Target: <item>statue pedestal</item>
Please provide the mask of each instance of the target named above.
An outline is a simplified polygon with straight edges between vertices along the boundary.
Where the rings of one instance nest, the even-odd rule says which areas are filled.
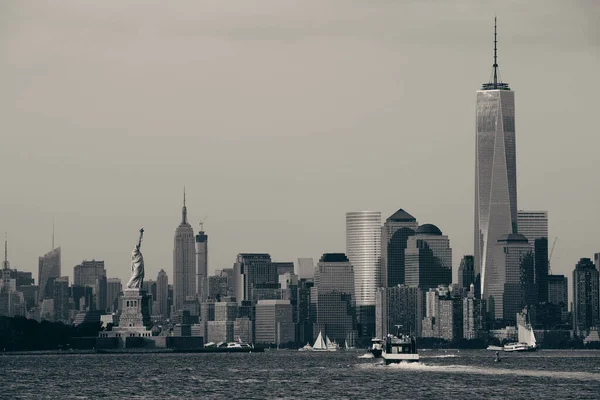
[[[99,338],[117,338],[119,343],[119,347],[146,347],[142,339],[132,339],[135,338],[150,338],[152,334],[148,327],[151,322],[149,311],[149,298],[144,290],[138,289],[124,289],[119,302],[120,314],[118,326],[112,328],[112,331],[100,331]]]

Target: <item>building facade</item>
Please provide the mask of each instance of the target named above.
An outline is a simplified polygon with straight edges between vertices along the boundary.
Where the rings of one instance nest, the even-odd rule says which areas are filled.
[[[363,337],[373,337],[375,330],[375,315],[376,289],[382,285],[381,251],[381,213],[377,211],[346,212],[346,254],[354,269],[355,299],[357,318],[359,325],[359,335]]]
[[[197,273],[197,280],[198,300],[201,302],[205,301],[209,296],[208,277],[208,236],[202,229],[196,236],[196,251]]]
[[[397,326],[399,328],[399,333],[416,336],[420,336],[420,328],[419,311],[420,303],[419,299],[421,296],[419,288],[402,285],[398,285],[395,287],[382,287],[377,289],[376,308],[376,338],[383,338],[390,334],[398,334]]]
[[[407,244],[408,237],[413,235],[418,226],[416,219],[404,210],[400,209],[387,219],[382,228],[381,246],[382,282],[382,287],[393,287],[404,283],[405,257],[405,251]]]
[[[233,268],[233,280],[234,294],[238,301],[253,300],[253,292],[256,292],[256,300],[260,297],[259,291],[266,288],[266,290],[275,289],[278,284],[278,280],[277,269],[272,263],[270,254],[265,253],[239,253]],[[276,285],[271,287],[268,285]]]
[[[176,228],[174,240],[173,261],[173,270],[174,274],[173,289],[173,307],[175,311],[181,310],[186,299],[196,297],[196,260],[195,239],[193,230],[187,219],[187,209],[185,199],[185,191],[184,193],[182,212],[182,219],[180,225]]]
[[[597,326],[600,320],[599,272],[590,258],[582,258],[577,264],[573,272],[573,328],[576,333],[580,335],[586,333],[591,328]]]
[[[157,309],[153,311],[156,314],[162,315],[163,318],[168,318],[170,313],[170,308],[168,303],[169,293],[169,289],[168,276],[166,272],[162,269],[158,272],[156,284],[157,288],[157,297],[156,295]]]
[[[53,287],[52,280],[61,276],[61,248],[59,247],[47,253],[43,256],[39,257],[38,270],[38,277],[39,297],[40,301],[45,298],[51,298],[52,296]]]
[[[295,329],[292,314],[292,307],[289,300],[259,300],[256,305],[255,326],[255,343],[280,345],[295,342]]]
[[[477,91],[476,104],[476,141],[475,206],[474,251],[475,273],[480,275],[482,297],[488,298],[491,285],[498,285],[492,276],[500,276],[493,270],[499,267],[493,263],[492,253],[497,241],[508,234],[517,233],[517,190],[514,93],[507,84],[498,80],[498,66],[496,56],[496,30],[494,36],[494,51],[493,80],[482,85],[481,90]]]

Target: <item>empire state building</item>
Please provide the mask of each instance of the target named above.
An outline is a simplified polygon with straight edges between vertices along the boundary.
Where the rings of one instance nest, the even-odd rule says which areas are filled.
[[[496,301],[502,298],[504,278],[499,260],[494,261],[492,255],[498,240],[512,233],[517,233],[517,199],[515,133],[515,112],[514,93],[507,84],[500,81],[497,60],[496,22],[494,32],[494,53],[493,76],[488,83],[483,84],[481,90],[477,91],[476,112],[476,151],[475,196],[474,257],[476,275],[480,273],[482,298],[488,300],[490,306]],[[496,308],[501,308],[503,304],[495,304]]]
[[[175,311],[181,310],[187,297],[195,297],[196,291],[196,262],[195,241],[193,229],[187,220],[187,212],[185,196],[185,189],[184,192],[182,214],[182,220],[175,232],[174,242],[173,261],[174,280],[173,285],[173,305]]]

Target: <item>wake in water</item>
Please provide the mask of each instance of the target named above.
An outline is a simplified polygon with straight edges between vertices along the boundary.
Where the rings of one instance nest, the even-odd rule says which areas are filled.
[[[383,364],[366,364],[358,365],[359,368],[385,368],[391,371],[396,370],[432,372],[455,373],[466,374],[489,375],[496,375],[523,376],[547,378],[576,380],[595,381],[600,381],[600,373],[561,371],[545,371],[537,370],[507,369],[460,365],[429,365],[421,362],[415,363],[403,363],[393,364],[386,366]]]
[[[454,358],[459,357],[458,355],[454,354],[446,354],[442,355],[437,355],[427,356],[427,355],[420,358]]]
[[[366,353],[358,357],[360,359],[370,359],[374,358],[373,354],[369,353]]]

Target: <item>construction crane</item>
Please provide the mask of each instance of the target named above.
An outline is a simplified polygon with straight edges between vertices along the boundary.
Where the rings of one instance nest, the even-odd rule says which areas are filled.
[[[553,242],[553,246],[552,244],[551,250],[549,254],[548,261],[549,274],[552,275],[551,265],[551,261],[552,257],[558,237],[555,237],[554,241]]]
[[[203,231],[203,226],[206,220],[207,216],[206,215],[200,223],[200,231]]]

